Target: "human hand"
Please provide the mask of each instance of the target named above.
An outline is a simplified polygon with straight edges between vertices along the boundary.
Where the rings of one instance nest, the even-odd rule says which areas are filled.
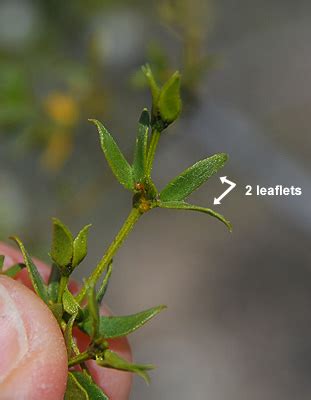
[[[42,300],[31,290],[32,286],[26,269],[23,269],[14,280],[4,275],[0,275],[0,346],[1,350],[0,363],[0,400],[7,400],[43,400],[62,400],[65,394],[68,367],[67,362],[67,353],[62,333],[52,313]],[[111,400],[127,400],[130,392],[132,377],[130,373],[100,367],[93,361],[88,361],[87,365],[96,382],[105,392]],[[20,252],[0,242],[0,255],[6,255],[4,269],[16,263],[23,262],[23,258]],[[126,338],[110,340],[110,348],[128,360],[131,360],[131,351]],[[76,339],[81,352],[87,347],[88,337],[81,332],[77,332]],[[49,275],[49,267],[40,261],[35,259],[35,263],[46,282]],[[77,290],[77,284],[71,283],[71,290]],[[102,309],[103,314],[108,314],[107,309]]]

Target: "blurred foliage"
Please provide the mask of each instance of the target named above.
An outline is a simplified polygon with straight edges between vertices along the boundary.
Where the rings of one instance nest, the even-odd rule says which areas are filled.
[[[83,137],[78,138],[85,130],[85,122],[89,117],[108,120],[119,117],[120,92],[124,108],[131,106],[134,88],[126,86],[133,70],[140,69],[132,78],[136,88],[145,88],[146,82],[139,66],[147,60],[151,64],[157,81],[163,84],[177,67],[183,74],[182,86],[183,96],[187,105],[196,104],[200,83],[204,76],[216,63],[215,57],[205,53],[207,35],[213,16],[210,0],[203,3],[198,0],[154,0],[147,2],[140,0],[91,0],[87,2],[80,0],[71,1],[49,0],[2,0],[0,4],[0,138],[3,148],[10,148],[14,157],[27,155],[37,160],[37,170],[39,174],[48,172],[50,176],[51,194],[66,214],[79,215],[92,207],[103,190],[103,173],[97,172],[90,181],[76,185],[60,172],[71,156],[75,147],[85,143]],[[2,199],[10,198],[19,182],[13,182],[14,175],[1,175]],[[21,203],[9,201],[6,206],[1,206],[2,214],[18,216]],[[68,202],[68,194],[76,193],[76,200]],[[129,121],[124,117],[120,124],[127,125]],[[5,226],[14,224],[11,216]],[[77,154],[81,154],[81,148],[76,148]],[[4,225],[3,218],[0,231]],[[20,215],[18,221],[23,220]]]
[[[114,51],[130,51],[128,42],[131,31],[124,30],[123,38],[117,38],[117,25],[136,24],[136,20],[131,21],[129,13],[133,11],[160,24],[173,33],[181,52],[177,63],[183,74],[183,82],[184,94],[195,101],[200,80],[206,72],[215,65],[215,58],[203,51],[211,7],[209,1],[204,4],[197,0],[163,0],[151,2],[151,7],[141,0],[131,1],[124,0],[112,1],[91,0],[87,2],[81,0],[64,2],[57,0],[34,0],[32,1],[5,1],[0,4],[0,25],[0,103],[0,133],[8,139],[12,139],[22,148],[39,149],[41,153],[40,160],[43,167],[51,172],[59,171],[71,154],[80,121],[84,121],[90,116],[107,117],[113,106],[114,91],[105,74],[107,61],[109,65],[109,46],[115,47]],[[167,79],[175,68],[171,55],[174,51],[167,49],[152,38],[146,38],[146,59],[150,61],[157,79],[161,82]],[[105,18],[112,13],[116,27],[112,34],[112,43],[109,43],[109,26]],[[142,88],[146,83],[140,71],[132,78],[135,85]],[[125,10],[129,14],[117,21],[118,15]],[[119,40],[124,41],[124,48],[120,48]],[[12,24],[17,19],[20,24]]]
[[[16,35],[13,24],[11,33],[9,26],[4,26],[4,33],[0,42],[0,126],[2,135],[5,134],[7,138],[18,138],[18,146],[32,148],[40,148],[42,152],[41,159],[42,165],[51,171],[58,171],[70,155],[79,120],[85,119],[91,114],[100,115],[108,109],[108,98],[111,94],[103,78],[103,66],[98,57],[95,38],[91,34],[85,39],[85,33],[89,30],[95,16],[108,10],[113,6],[126,2],[98,1],[94,0],[89,2],[75,1],[63,2],[54,0],[44,1],[22,2],[25,6],[21,15],[18,10],[19,2],[4,2],[0,5],[3,18],[7,15],[9,18],[22,17],[21,23],[23,27],[23,19],[31,21],[31,29],[24,29],[23,35]]]
[[[203,2],[199,0],[159,0],[156,4],[157,13],[162,24],[168,31],[172,33],[175,40],[176,48],[180,48],[180,52],[177,63],[179,70],[181,70],[183,77],[183,94],[187,99],[190,104],[197,101],[200,83],[206,74],[211,70],[218,67],[219,63],[218,57],[213,54],[206,53],[206,43],[210,27],[213,20],[213,9],[211,0]],[[155,76],[159,81],[164,82],[171,75],[175,68],[171,59],[170,51],[164,47],[157,41],[152,41],[147,45],[146,54],[146,58],[152,67]],[[137,71],[132,78],[132,83],[139,88],[145,87],[146,82],[141,71]]]

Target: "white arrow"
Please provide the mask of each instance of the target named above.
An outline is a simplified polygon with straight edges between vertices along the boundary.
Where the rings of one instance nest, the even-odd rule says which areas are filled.
[[[218,205],[221,204],[221,200],[227,195],[236,187],[236,183],[232,182],[233,181],[228,180],[226,176],[222,177],[220,177],[222,184],[226,183],[230,185],[218,198],[214,198],[214,205]]]

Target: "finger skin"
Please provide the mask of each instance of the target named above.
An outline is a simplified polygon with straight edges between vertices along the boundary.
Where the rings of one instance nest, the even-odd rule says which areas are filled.
[[[0,399],[5,400],[26,399],[39,400],[43,399],[47,400],[62,399],[66,387],[67,373],[67,363],[65,346],[62,334],[54,317],[46,305],[30,290],[19,282],[5,276],[0,275],[0,310],[1,322],[0,337],[2,353],[0,361]]]
[[[88,361],[87,364],[96,382],[105,392],[109,396],[110,400],[128,400],[131,388],[132,380],[132,374],[126,372],[109,369],[97,366],[94,361]],[[15,263],[23,262],[23,258],[20,252],[12,247],[0,242],[0,255],[2,254],[6,255],[4,266],[4,269]],[[131,350],[127,339],[124,338],[109,340],[110,348],[129,361],[132,360]],[[89,342],[88,336],[75,328],[75,334],[79,348],[82,352],[86,348]],[[46,282],[49,275],[50,269],[46,264],[34,258],[33,259],[38,269]],[[32,285],[26,269],[23,269],[15,278],[31,289]],[[78,286],[75,282],[71,282],[70,287],[73,292],[77,291]],[[109,313],[108,309],[104,307],[101,310],[102,314],[108,315]],[[1,394],[2,387],[0,381],[0,400],[2,399]],[[67,370],[67,357],[66,359],[66,372]],[[58,398],[54,396],[54,400],[58,400]],[[62,395],[59,400],[63,399]],[[1,357],[0,359],[0,366],[1,364]]]

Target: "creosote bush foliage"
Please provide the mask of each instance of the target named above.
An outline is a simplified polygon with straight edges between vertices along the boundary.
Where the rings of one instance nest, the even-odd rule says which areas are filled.
[[[53,313],[63,333],[68,353],[68,378],[65,399],[108,399],[107,395],[96,385],[85,364],[86,360],[95,360],[99,366],[136,373],[148,382],[149,378],[148,372],[154,366],[130,363],[109,348],[108,339],[122,337],[131,333],[138,329],[162,311],[166,307],[162,305],[128,316],[100,316],[99,309],[105,295],[112,271],[112,261],[117,251],[136,223],[144,214],[157,207],[168,209],[199,211],[216,218],[222,222],[231,230],[231,225],[224,217],[211,209],[191,204],[186,201],[187,197],[198,188],[222,167],[227,159],[227,154],[220,153],[199,161],[188,168],[170,182],[159,192],[151,177],[153,161],[159,140],[169,125],[179,117],[181,110],[180,87],[180,74],[176,71],[161,88],[155,80],[149,65],[142,68],[152,94],[152,103],[151,114],[144,108],[139,119],[134,156],[132,164],[127,161],[113,138],[101,122],[91,119],[98,129],[101,147],[112,171],[120,184],[133,193],[132,208],[126,220],[104,255],[76,295],[68,289],[69,277],[87,255],[88,236],[90,225],[86,225],[75,238],[66,225],[56,218],[53,219],[53,234],[50,254],[52,265],[49,281],[46,285],[19,237],[11,238],[17,243],[24,257],[24,264],[18,264],[2,272],[4,256],[0,256],[0,271],[13,278],[22,268],[27,268],[36,294],[43,300]],[[90,337],[90,343],[86,351],[80,352],[72,333],[74,326]]]

